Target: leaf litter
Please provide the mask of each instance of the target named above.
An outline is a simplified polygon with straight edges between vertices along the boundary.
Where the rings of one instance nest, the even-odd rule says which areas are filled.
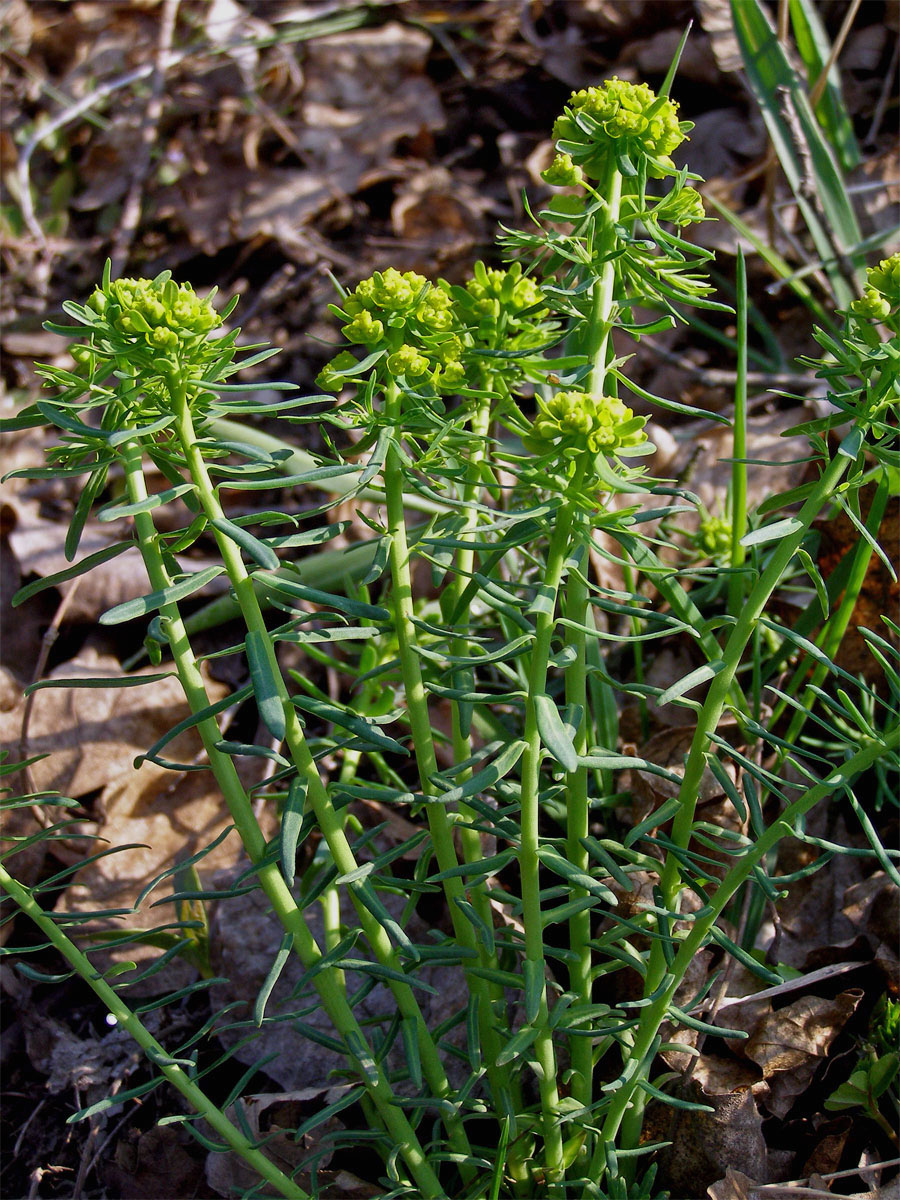
[[[360,6],[360,27],[294,40],[306,20],[331,21],[341,6],[226,0],[179,8],[178,45],[189,52],[165,65],[163,106],[149,175],[137,180],[132,148],[147,119],[147,91],[124,84],[24,153],[36,122],[155,62],[161,9],[155,3],[26,4],[13,0],[4,9],[6,122],[2,160],[9,197],[28,168],[43,241],[13,221],[14,203],[1,211],[7,279],[2,338],[8,389],[20,398],[35,390],[31,360],[61,353],[39,324],[63,296],[83,290],[96,275],[120,223],[128,188],[139,187],[141,212],[130,254],[142,274],[169,267],[252,298],[248,335],[285,345],[289,376],[309,385],[329,350],[309,351],[301,333],[319,328],[331,294],[328,267],[349,281],[388,261],[447,273],[489,243],[494,222],[521,220],[520,189],[546,153],[546,125],[567,91],[615,71],[624,77],[663,72],[688,17],[700,15],[681,68],[696,123],[691,161],[742,213],[754,231],[763,231],[765,207],[751,175],[766,147],[721,18],[727,7],[716,0],[664,6],[596,0],[564,5],[406,3]],[[676,1196],[745,1200],[831,1193],[831,1179],[809,1174],[795,1187],[776,1188],[831,1144],[831,1174],[866,1159],[857,1134],[807,1113],[839,1044],[847,1045],[864,1006],[857,986],[819,984],[812,994],[733,1003],[760,983],[735,971],[720,1022],[749,1033],[747,1041],[704,1043],[685,1092],[712,1105],[713,1114],[679,1114],[663,1178]],[[54,755],[32,768],[39,785],[74,797],[84,831],[136,846],[78,870],[60,903],[73,911],[132,906],[148,881],[225,830],[228,815],[204,773],[171,774],[147,762],[135,773],[131,761],[186,711],[173,680],[132,690],[37,692],[27,732],[30,750]],[[756,949],[808,975],[828,964],[865,962],[867,988],[897,987],[896,890],[860,858],[842,859],[792,884],[781,925],[763,923]],[[96,1038],[76,1008],[70,1024],[42,1010],[11,1051],[27,1095],[68,1088],[89,1097],[92,1071],[128,1078],[108,1034]],[[195,1195],[201,1163],[175,1128],[122,1130],[90,1181],[124,1196]],[[49,670],[52,677],[121,673],[122,647],[98,639],[95,623],[101,611],[148,589],[130,552],[80,584]],[[62,514],[74,492],[33,494],[5,485],[10,516],[2,527],[5,602],[19,584],[64,568]],[[726,407],[729,384],[710,383],[717,361],[681,331],[658,341],[667,358],[642,342],[634,364],[642,386],[717,410]],[[8,673],[0,690],[0,744],[15,755],[22,727],[21,684],[28,681],[55,604],[52,594],[3,613]],[[728,434],[682,423],[670,432],[666,470],[716,511],[727,475]],[[252,1000],[272,962],[271,927],[255,910],[220,932],[217,913],[210,918],[211,955],[232,954],[226,973],[240,985],[217,1000]],[[250,1121],[278,1128],[278,1106],[329,1103],[326,1067],[279,1044],[280,1066],[263,1068],[272,1090],[252,1099]],[[887,24],[874,15],[853,34],[842,62],[856,111],[870,110],[881,86]],[[676,771],[692,732],[689,710],[651,705],[639,754]],[[781,432],[798,421],[798,411],[766,400],[751,422],[749,457],[784,459],[775,470],[779,488],[797,477]],[[851,627],[897,605],[895,582],[873,559]],[[685,647],[666,643],[650,662],[650,680],[664,689],[690,666]],[[819,565],[826,575],[854,537],[839,517],[823,529]],[[866,183],[896,183],[896,143],[882,143],[861,169]],[[671,794],[658,776],[633,772],[638,821]],[[206,1185],[221,1196],[246,1183],[231,1159],[210,1157]],[[239,872],[235,839],[227,839],[200,865],[206,880]],[[741,827],[716,780],[709,776],[706,819]],[[371,1196],[366,1182],[326,1167],[328,1195]],[[890,187],[864,192],[873,228],[890,215]],[[40,444],[26,440],[9,448],[17,466],[41,463]],[[700,990],[719,965],[709,951],[699,957],[690,984]],[[115,531],[90,523],[81,553],[108,545]],[[653,872],[645,872],[623,904],[652,902]],[[790,843],[778,870],[809,862],[809,846]],[[773,1121],[797,1133],[802,1155],[771,1138]],[[774,475],[750,468],[751,499],[761,500]],[[784,344],[786,362],[809,347],[798,335]],[[74,1148],[62,1143],[44,1161],[73,1161]],[[817,833],[853,845],[850,831],[822,828]],[[34,1195],[65,1195],[47,1175]],[[187,738],[180,760],[197,759],[200,744]],[[885,518],[887,539],[896,541],[894,508]],[[227,684],[208,680],[213,698],[226,696]],[[856,670],[858,647],[850,640],[846,666]],[[29,1008],[31,989],[13,1000],[18,1011]],[[166,880],[146,903],[166,895]]]

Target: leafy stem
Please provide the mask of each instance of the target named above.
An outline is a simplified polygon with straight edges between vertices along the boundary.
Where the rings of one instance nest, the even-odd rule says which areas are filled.
[[[179,1063],[170,1056],[137,1016],[99,973],[88,957],[67,937],[56,921],[41,908],[30,891],[18,881],[0,863],[0,885],[62,955],[85,983],[91,988],[117,1022],[138,1044],[161,1074],[225,1142],[237,1154],[280,1194],[290,1200],[310,1200],[308,1194],[284,1173],[228,1119],[197,1085]]]
[[[292,937],[294,949],[308,971],[321,960],[322,954],[277,866],[267,854],[267,844],[231,757],[217,748],[221,737],[215,718],[209,714],[196,723],[211,765],[247,853],[257,870],[258,879],[280,922]],[[424,1195],[437,1198],[444,1193],[406,1116],[397,1106],[390,1084],[368,1047],[360,1027],[344,995],[328,973],[316,974],[313,982],[325,1008],[338,1031],[389,1135],[394,1139]],[[197,715],[209,709],[208,696],[176,603],[168,601],[160,609],[170,650],[191,711]],[[149,512],[137,512],[134,517],[139,546],[152,587],[161,592],[173,586],[160,549],[159,537]],[[122,446],[122,458],[129,499],[135,504],[148,500],[139,441],[133,439]],[[174,382],[172,402],[183,409],[179,414],[181,431],[188,436],[193,434],[182,382]],[[238,574],[241,594],[254,595],[249,577],[245,585]],[[203,462],[207,501],[215,500]],[[191,436],[190,449],[196,450],[196,438]],[[238,556],[237,568],[246,574]],[[197,479],[198,494],[204,485]]]
[[[234,541],[215,528],[216,540],[250,636],[256,635],[256,644],[265,661],[250,660],[254,686],[259,695],[274,688],[280,701],[283,717],[272,732],[282,736],[298,771],[306,781],[308,801],[312,807],[340,876],[359,873],[359,864],[348,841],[342,821],[322,781],[286,687],[250,575]],[[225,517],[213,487],[194,428],[183,383],[176,378],[170,381],[177,435],[204,514],[213,523]],[[451,1088],[423,1016],[410,986],[391,978],[390,985],[402,1016],[414,1023],[425,1073],[437,1096],[447,1097]],[[367,938],[380,964],[401,975],[403,966],[383,925],[365,903],[359,892],[370,886],[364,881],[349,890]],[[456,1115],[448,1119],[448,1132],[459,1151],[470,1152],[463,1127]]]

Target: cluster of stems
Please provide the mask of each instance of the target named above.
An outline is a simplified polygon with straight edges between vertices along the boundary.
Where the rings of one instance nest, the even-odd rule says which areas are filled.
[[[224,488],[275,488],[286,456],[226,419],[255,411],[227,381],[240,364],[235,334],[213,337],[224,317],[172,279],[104,281],[87,306],[66,308],[87,330],[74,371],[45,369],[58,394],[35,412],[65,433],[50,469],[89,475],[69,538],[71,551],[113,468],[122,473],[126,501],[110,513],[130,517],[152,590],[131,612],[155,613],[148,646],[172,659],[223,798],[269,905],[333,1025],[397,1192],[430,1198],[544,1194],[593,1200],[635,1193],[644,1114],[664,1022],[698,1023],[674,1003],[685,973],[735,894],[757,876],[772,848],[818,802],[898,746],[896,725],[804,791],[752,842],[746,838],[712,893],[693,852],[702,776],[723,749],[715,740],[723,715],[759,716],[743,697],[739,674],[768,605],[816,520],[865,463],[864,435],[884,444],[884,393],[878,380],[858,401],[852,431],[831,454],[822,428],[812,430],[817,452],[799,510],[769,536],[756,530],[749,544],[770,546],[762,562],[748,567],[742,405],[736,425],[726,634],[717,640],[674,574],[635,533],[634,510],[609,505],[611,492],[652,491],[654,483],[626,460],[649,453],[643,425],[618,394],[629,383],[613,333],[640,337],[671,324],[687,305],[715,308],[701,270],[707,256],[683,238],[684,227],[705,218],[699,196],[669,157],[689,130],[664,92],[615,80],[574,94],[554,131],[559,153],[544,177],[560,189],[530,232],[506,234],[505,247],[520,259],[508,270],[478,269],[459,287],[392,270],[365,280],[336,307],[349,343],[319,377],[342,401],[317,419],[354,432],[346,460],[313,464],[294,481],[363,497],[378,533],[366,580],[387,572],[382,606],[317,590],[275,552],[291,541],[257,536],[227,514]],[[666,628],[689,632],[705,659],[696,723],[664,843],[594,838],[594,822],[609,811],[617,753],[598,605],[629,619],[637,658],[645,637],[641,576],[667,601]],[[429,1027],[416,974],[424,957],[379,894],[386,878],[355,840],[345,800],[360,781],[420,807],[428,827],[415,884],[443,894],[448,918],[447,957],[465,983],[468,1079],[461,1089],[450,1082],[447,1030]],[[283,813],[281,838],[268,843],[205,686],[182,607],[192,582],[174,557],[202,535],[214,539],[226,575],[258,715],[273,740]],[[361,676],[355,708],[340,711],[284,677],[277,642],[311,617],[305,602],[361,619],[391,648],[387,664]],[[0,883],[35,920],[213,1129],[282,1195],[306,1198],[155,1043],[119,995],[4,868]],[[349,988],[342,893],[351,900],[365,952],[391,995],[408,1069],[391,1066],[391,1041],[360,1023]],[[298,812],[321,834],[331,874],[319,893],[324,917],[323,945],[314,938],[293,876]],[[867,323],[897,308],[890,260],[854,315],[853,368],[882,345]],[[307,694],[358,736],[342,744],[337,777],[329,780],[302,719]],[[648,868],[657,874],[656,902],[635,922],[617,921],[612,885]],[[413,583],[415,555],[429,559],[442,583],[438,602],[426,608]],[[598,552],[623,567],[627,596],[594,583],[589,564]],[[180,496],[195,515],[187,531],[165,532],[154,510]],[[643,998],[619,1005],[608,981],[625,966],[640,975]],[[480,1129],[488,1116],[503,1133],[504,1156],[494,1164]],[[148,492],[148,470],[161,471],[174,486],[169,493]],[[288,624],[273,630],[266,602],[291,613]],[[435,695],[449,705],[449,733],[435,720]],[[485,834],[498,839],[497,864],[485,863]],[[387,719],[401,729],[402,743],[378,731]],[[842,609],[828,636],[840,638],[848,615]],[[702,902],[685,920],[688,890]],[[388,878],[387,892],[404,892],[400,875]],[[81,419],[89,407],[103,409],[98,423]],[[647,308],[660,313],[648,326],[636,322]],[[409,754],[395,766],[388,748]]]

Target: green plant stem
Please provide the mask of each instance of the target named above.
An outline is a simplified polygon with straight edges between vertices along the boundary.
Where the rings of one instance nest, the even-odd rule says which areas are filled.
[[[118,992],[106,982],[89,959],[59,927],[58,923],[41,908],[30,891],[9,874],[0,863],[0,884],[18,906],[38,927],[85,983],[93,990],[120,1027],[126,1030],[146,1054],[150,1062],[185,1099],[188,1103],[227,1144],[239,1156],[281,1195],[291,1200],[310,1200],[307,1193],[274,1165],[272,1161],[245,1137],[169,1055],[122,999]]]
[[[535,696],[545,693],[558,593],[568,555],[573,514],[572,506],[564,501],[560,508],[548,551],[544,576],[536,598],[535,638],[529,672],[524,735],[525,746],[521,775],[521,836],[519,857],[525,938],[526,1020],[538,1031],[534,1043],[534,1052],[539,1068],[539,1087],[545,1148],[545,1164],[551,1184],[557,1184],[563,1178],[563,1145],[561,1127],[557,1122],[559,1103],[556,1062],[550,1027],[545,974],[544,933],[540,895],[539,827],[540,807],[540,771],[542,749]],[[582,468],[575,483],[577,487],[583,474]]]
[[[253,584],[237,546],[231,539],[216,531],[217,543],[248,631],[258,633],[269,662],[270,675],[278,688],[285,719],[285,741],[297,770],[307,779],[307,796],[339,874],[343,876],[358,871],[359,866],[345,833],[343,819],[336,810],[321,779],[284,681]],[[176,419],[175,427],[203,511],[210,521],[224,516],[197,441],[183,384],[173,379],[171,387]],[[418,1003],[410,986],[391,979],[390,987],[403,1017],[415,1021],[424,1072],[436,1097],[447,1098],[451,1093],[450,1085]],[[384,927],[359,897],[356,889],[350,886],[349,891],[368,941],[380,963],[402,974],[403,966]],[[461,1120],[455,1115],[446,1117],[452,1144],[461,1153],[472,1154]]]
[[[481,467],[486,458],[491,418],[492,401],[490,395],[476,407],[472,422],[472,450],[467,463],[463,491],[462,527],[458,538],[474,543],[479,518],[475,507],[481,485]],[[474,544],[457,551],[456,566],[457,574],[448,590],[449,611],[454,615],[454,623],[461,618],[462,597],[474,569],[475,553]],[[460,822],[458,829],[463,860],[468,864],[476,863],[484,856],[481,835],[472,825],[479,817],[465,801],[459,803]],[[451,705],[451,733],[454,761],[459,764],[472,757],[471,733],[464,731],[460,701]],[[469,887],[468,898],[481,921],[488,929],[493,928],[494,920],[489,899],[481,885]],[[478,937],[477,948],[480,968],[497,971],[499,965],[497,954]],[[463,631],[455,634],[450,643],[450,653],[455,656],[465,656],[471,652],[471,645]],[[499,1008],[505,1004],[502,986],[488,982],[485,990],[490,998],[493,1011],[492,1024]],[[509,1082],[515,1108],[521,1107],[521,1089],[516,1078]],[[490,394],[493,383],[489,376],[482,381],[482,389]],[[457,778],[461,784],[473,772],[471,768]]]
[[[587,332],[587,353],[592,365],[589,381],[590,390],[597,396],[603,395],[605,390],[607,366],[612,350],[611,334],[616,306],[616,265],[613,253],[618,242],[616,227],[619,219],[622,191],[622,176],[611,161],[605,180],[598,183],[596,191],[605,201],[605,209],[600,209],[600,217],[593,235],[593,258],[600,266],[600,273],[592,289],[592,306]]]
[[[730,564],[733,572],[728,579],[728,612],[735,617],[739,614],[745,588],[745,576],[738,570],[746,559],[746,550],[741,541],[747,530],[747,465],[745,461],[747,449],[747,320],[748,308],[746,267],[742,249],[738,247],[736,286],[736,343],[737,353],[733,434],[731,493],[730,497],[731,529]]]
[[[781,540],[748,597],[722,653],[721,666],[711,683],[699,715],[679,794],[680,807],[673,821],[671,839],[677,849],[687,849],[690,842],[696,806],[711,736],[719,724],[737,668],[760,615],[813,521],[827,502],[850,463],[849,458],[839,452],[829,463],[797,516],[797,528]],[[628,1053],[629,1060],[639,1057],[640,1064],[630,1081],[614,1094],[601,1144],[616,1134],[627,1112],[623,1128],[622,1149],[634,1148],[638,1143],[642,1123],[645,1094],[639,1090],[639,1080],[645,1077],[651,1063],[640,1060],[640,1054],[647,1054],[666,1010],[655,1002],[643,1010],[633,1050]],[[677,912],[682,867],[676,853],[669,851],[660,875],[661,904],[670,912]],[[667,964],[662,941],[655,940],[650,952],[644,993],[647,998],[660,989],[665,976],[675,969]],[[681,977],[677,975],[671,989],[664,992],[670,998]],[[614,1121],[614,1134],[606,1132],[608,1123]]]
[[[797,821],[821,801],[838,791],[851,785],[853,780],[882,757],[900,748],[900,724],[887,730],[879,740],[870,739],[867,745],[792,802],[755,843],[749,846],[718,887],[708,906],[691,925],[668,969],[671,982],[643,1012],[630,1052],[643,1066],[613,1094],[601,1134],[597,1153],[591,1166],[590,1177],[599,1181],[605,1168],[604,1145],[613,1143],[626,1116],[633,1113],[636,1094],[640,1094],[640,1080],[646,1077],[647,1063],[660,1025],[665,1019],[675,993],[691,962],[701,949],[711,929],[734,895],[749,878],[753,870],[774,848],[782,837],[792,834]]]
[[[565,670],[565,697],[567,705],[580,707],[582,715],[573,737],[573,744],[578,757],[585,757],[588,747],[587,638],[584,629],[590,619],[588,599],[587,560],[586,552],[582,564],[568,573],[565,590],[565,614],[574,623],[567,633],[568,646],[575,656]],[[587,877],[591,872],[590,857],[584,843],[589,831],[588,768],[582,765],[567,774],[566,808],[568,861]],[[575,956],[569,966],[569,987],[576,999],[571,1010],[575,1015],[579,1003],[590,1005],[592,998],[591,910],[586,908],[569,919],[569,949]],[[589,1038],[574,1036],[570,1040],[570,1055],[574,1076],[571,1088],[573,1097],[587,1108],[592,1101],[593,1047]],[[572,885],[571,900],[589,899],[588,890]]]
[[[850,621],[866,576],[869,563],[874,552],[871,544],[861,537],[853,551],[849,575],[837,610],[831,615],[815,643],[831,659],[838,651]],[[866,519],[866,527],[873,538],[877,538],[882,518],[886,509],[890,491],[887,475],[883,473]],[[814,695],[809,685],[820,686],[829,671],[825,663],[816,663],[801,701],[809,710]],[[795,711],[784,740],[793,744],[806,722],[809,712]],[[804,655],[785,691],[793,696],[809,669],[808,660]],[[787,705],[787,701],[779,700],[768,723],[770,728],[775,728]],[[779,758],[782,762],[785,752],[781,751]]]
[[[414,622],[413,594],[405,517],[405,499],[402,464],[395,445],[390,445],[387,452],[383,472],[387,506],[388,535],[390,539],[389,559],[392,582],[391,602],[393,607],[401,668],[416,760],[422,793],[429,799],[425,811],[437,864],[441,872],[453,871],[459,865],[453,838],[453,828],[444,805],[438,799],[433,777],[439,772],[426,694],[419,659],[415,651],[416,634]],[[492,1016],[490,989],[486,981],[466,970],[469,991],[478,999],[478,1017],[482,1048],[493,1093],[512,1120],[515,1116],[506,1075],[495,1064],[502,1047]],[[456,940],[466,954],[465,967],[478,960],[480,945],[472,925],[456,901],[466,899],[466,889],[458,874],[444,877],[443,885]],[[398,433],[401,427],[401,394],[393,382],[385,393],[385,413]]]
[[[261,885],[284,929],[292,935],[295,949],[303,965],[309,970],[321,960],[321,952],[307,925],[305,915],[298,906],[275,863],[267,859],[267,844],[232,759],[216,748],[222,736],[214,717],[205,717],[197,726],[212,768],[245,849],[255,867]],[[339,987],[333,984],[328,973],[317,974],[313,983],[360,1076],[367,1087],[387,1131],[401,1152],[423,1194],[436,1200],[444,1193],[412,1128],[395,1099],[386,1077],[372,1056],[359,1025]],[[210,706],[206,690],[176,603],[167,603],[161,607],[171,654],[190,709],[196,714]],[[172,584],[161,553],[159,537],[149,512],[136,513],[134,519],[140,549],[153,590],[164,590]],[[129,498],[133,503],[147,500],[140,444],[133,439],[122,446],[122,458]]]

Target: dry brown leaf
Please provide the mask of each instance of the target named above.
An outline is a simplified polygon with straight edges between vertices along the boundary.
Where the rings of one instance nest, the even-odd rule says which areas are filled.
[[[739,1046],[740,1052],[760,1067],[769,1086],[769,1093],[765,1101],[766,1106],[776,1117],[785,1118],[796,1098],[805,1092],[832,1043],[854,1012],[862,997],[862,992],[854,989],[842,993],[832,1000],[812,996],[804,997],[774,1012],[770,1006],[751,1032],[748,1040]],[[733,1010],[729,1010],[728,1023],[733,1021]]]
[[[900,959],[898,955],[897,931],[900,926],[900,893],[894,883],[882,871],[877,873],[847,889],[844,895],[843,914],[857,932],[866,938],[889,985],[896,993],[900,988]]]
[[[664,1136],[674,1144],[661,1154],[662,1181],[675,1197],[696,1197],[716,1183],[724,1171],[738,1164],[765,1182],[769,1177],[767,1149],[762,1130],[762,1117],[757,1108],[752,1092],[747,1088],[721,1094],[707,1092],[696,1082],[690,1089],[688,1099],[711,1106],[715,1111],[711,1113],[672,1109]]]
[[[707,1193],[711,1200],[763,1200],[764,1193],[758,1191],[759,1185],[752,1179],[740,1171],[736,1171],[729,1168],[724,1179],[708,1186]]]
[[[77,584],[77,592],[67,610],[66,620],[73,623],[93,623],[105,610],[151,591],[150,584],[139,552],[136,546],[99,565],[77,579],[60,584],[58,590],[64,596]],[[70,568],[73,564],[66,557],[64,545],[67,528],[66,520],[48,520],[41,516],[35,503],[26,503],[17,497],[13,501],[17,519],[9,538],[22,578],[32,575],[45,577]],[[120,527],[88,521],[79,544],[76,563],[128,536],[128,525]],[[212,560],[180,558],[179,563],[186,570],[197,571],[214,564]],[[211,586],[196,595],[213,596],[227,591],[228,581],[224,578],[212,580]]]
[[[110,1193],[124,1200],[158,1200],[162,1197],[185,1197],[198,1195],[202,1177],[202,1165],[185,1147],[186,1135],[175,1126],[152,1126],[145,1132],[134,1126],[116,1143],[114,1158],[105,1160],[102,1167],[103,1176]]]
[[[341,1099],[353,1085],[336,1084],[332,1086],[311,1087],[280,1093],[266,1093],[241,1097],[242,1116],[254,1139],[265,1139],[265,1153],[280,1169],[290,1175],[306,1190],[312,1190],[309,1173],[294,1174],[305,1158],[319,1147],[324,1135],[341,1127],[338,1119],[333,1117],[297,1141],[292,1131],[323,1108]],[[236,1154],[214,1154],[206,1159],[206,1181],[223,1197],[245,1191],[258,1181],[258,1177]],[[332,1153],[324,1153],[320,1158],[316,1194],[327,1200],[363,1200],[381,1195],[381,1191],[346,1171],[329,1171]],[[228,1115],[235,1119],[234,1108],[228,1110]]]
[[[306,79],[301,110],[303,122],[296,134],[313,167],[330,173],[352,161],[359,173],[387,158],[401,137],[414,137],[422,130],[441,129],[445,119],[438,93],[423,73],[432,42],[428,34],[393,21],[377,28],[332,35],[307,42],[304,67]]]
[[[28,734],[29,753],[50,756],[32,767],[35,784],[40,790],[53,790],[77,798],[106,787],[117,775],[131,774],[133,759],[189,713],[179,681],[174,676],[136,687],[99,689],[70,688],[46,689],[35,694]],[[123,678],[121,667],[114,658],[86,651],[83,655],[62,665],[50,674],[50,679]],[[24,706],[24,699],[13,709],[0,713],[0,747],[15,755],[19,745]],[[200,749],[199,736],[191,730],[170,746],[171,757],[189,761]],[[222,685],[209,681],[210,699],[219,699],[226,693]],[[135,674],[154,674],[153,670]]]

